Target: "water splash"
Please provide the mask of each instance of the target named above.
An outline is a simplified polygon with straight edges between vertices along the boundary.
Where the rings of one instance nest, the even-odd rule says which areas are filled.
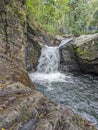
[[[66,44],[67,43],[72,41],[74,39],[72,38],[66,38],[68,39],[63,39],[60,44],[58,48],[60,48]]]
[[[69,81],[70,80],[71,83],[72,82],[74,81],[72,81],[70,79],[71,79],[71,75],[68,76],[63,74],[63,73],[58,72],[54,73],[42,73],[37,72],[33,73],[29,74],[29,75],[33,82],[34,82],[44,85],[42,86],[46,86],[43,84],[47,84],[45,83],[49,84],[53,82],[69,82]]]
[[[60,57],[59,52],[59,48],[57,47],[50,47],[49,45],[49,47],[45,45],[42,49],[41,51],[41,55],[38,61],[37,72],[29,74],[29,75],[33,82],[41,84],[44,86],[47,84],[49,85],[50,84],[53,82],[67,82],[70,80],[67,80],[71,77],[67,75],[66,77],[63,73],[60,73],[59,71]]]

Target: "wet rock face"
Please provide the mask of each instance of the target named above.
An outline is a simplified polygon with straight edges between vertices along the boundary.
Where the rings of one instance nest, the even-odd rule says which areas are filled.
[[[37,66],[39,57],[40,57],[41,51],[42,46],[46,45],[50,46],[51,44],[49,38],[50,37],[46,35],[41,32],[35,28],[33,22],[32,23],[32,19],[29,15],[28,17],[27,26],[27,43],[25,51],[25,57],[27,69],[28,73],[29,72],[33,71],[32,72],[36,71]]]
[[[36,71],[37,63],[38,65],[38,60],[40,56],[41,46],[36,42],[32,40],[28,40],[28,42],[26,48],[26,53],[25,51],[26,55],[26,59],[25,57],[26,61],[27,71],[29,72],[33,71],[32,72]]]
[[[83,72],[87,72],[91,73],[98,74],[98,34],[93,34],[95,35],[87,35],[81,36],[75,40],[75,44],[74,47],[75,51],[80,67]]]
[[[71,42],[69,43],[68,43],[61,48],[60,49],[60,68],[59,66],[60,71],[67,72],[75,72],[80,71],[77,61],[76,57],[74,53],[73,47],[73,43]]]
[[[26,36],[25,34],[26,30],[26,7],[23,1],[25,0],[12,0],[6,1],[8,0],[4,0],[0,1],[0,37],[0,82],[1,82],[19,81],[26,85],[28,84],[31,86],[33,86],[28,76],[26,71],[25,60],[25,54]]]

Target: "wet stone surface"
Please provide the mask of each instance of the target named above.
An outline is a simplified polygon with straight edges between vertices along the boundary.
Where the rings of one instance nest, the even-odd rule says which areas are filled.
[[[71,130],[97,130],[92,126],[87,126],[88,121],[87,121],[79,116],[80,115],[76,114],[70,109],[64,106],[65,107],[58,106],[45,97],[43,94],[35,90],[31,91],[31,93],[24,93],[12,94],[1,97],[0,98],[1,105],[4,104],[5,104],[6,107],[2,106],[0,106],[0,129],[5,128],[3,129],[10,130],[50,130],[66,130],[64,129]],[[15,83],[14,83],[9,86],[14,87]],[[19,82],[18,83],[19,85]]]

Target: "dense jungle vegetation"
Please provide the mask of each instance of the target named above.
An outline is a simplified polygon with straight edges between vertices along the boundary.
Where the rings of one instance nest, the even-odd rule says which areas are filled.
[[[98,0],[35,0],[26,0],[27,5],[28,15],[31,15],[33,20],[35,24],[45,31],[50,33],[53,34],[71,34],[78,35],[83,34],[94,33],[98,31]]]

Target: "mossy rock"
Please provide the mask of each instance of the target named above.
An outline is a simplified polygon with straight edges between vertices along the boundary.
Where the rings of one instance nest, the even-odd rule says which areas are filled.
[[[92,34],[94,35],[90,35],[89,38],[87,38],[88,36],[87,34],[87,37],[85,36],[83,37],[85,37],[82,41],[81,38],[82,37],[76,39],[74,46],[75,53],[77,57],[78,61],[80,65],[80,68],[86,72],[96,73],[97,75],[98,71],[98,34]]]

